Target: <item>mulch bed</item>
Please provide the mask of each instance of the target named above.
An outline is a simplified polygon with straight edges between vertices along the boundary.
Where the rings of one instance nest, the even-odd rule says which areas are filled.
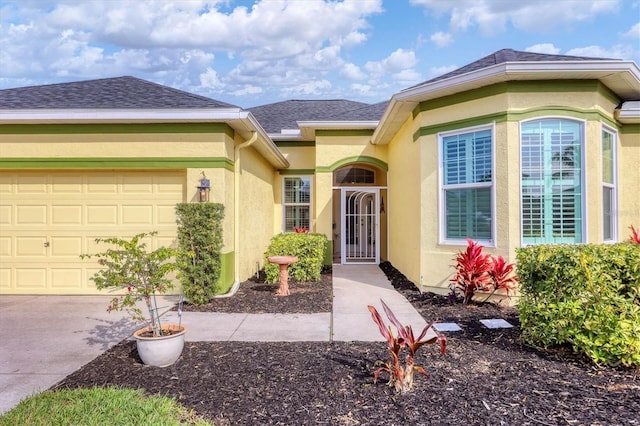
[[[626,369],[594,366],[564,348],[542,352],[520,342],[516,309],[486,304],[467,306],[447,303],[446,297],[428,293],[422,294],[387,262],[381,266],[398,291],[404,295],[428,321],[455,322],[463,326],[463,331],[448,333],[448,352],[442,357],[435,344],[423,347],[417,357],[417,364],[424,366],[431,376],[416,375],[414,391],[399,395],[385,384],[386,376],[375,385],[372,377],[378,360],[386,360],[388,356],[384,342],[301,342],[293,343],[201,342],[187,343],[182,356],[173,366],[162,368],[143,366],[137,357],[134,341],[123,341],[55,386],[67,388],[113,385],[145,389],[147,393],[171,396],[217,425],[535,425],[640,425],[640,372]],[[214,301],[208,309],[225,312],[318,312],[319,307],[329,312],[331,305],[331,276],[327,270],[319,284],[291,283],[292,296],[282,298],[270,294],[277,288],[254,280],[242,284],[236,296]],[[477,320],[502,317],[515,326],[508,329],[486,329]]]

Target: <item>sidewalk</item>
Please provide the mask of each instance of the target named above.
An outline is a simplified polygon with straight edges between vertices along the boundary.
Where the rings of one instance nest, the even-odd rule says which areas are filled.
[[[120,312],[107,313],[105,308],[111,296],[4,296],[0,297],[0,343],[0,414],[10,409],[27,396],[47,389],[122,340],[128,338],[138,326],[130,322],[125,314]],[[181,321],[187,326],[186,341],[384,341],[367,308],[369,304],[374,305],[387,322],[379,299],[384,300],[403,324],[410,324],[418,335],[426,323],[405,298],[393,288],[377,265],[333,265],[333,313],[311,314],[239,314],[184,312]],[[172,311],[165,314],[165,320],[178,322],[177,313]]]
[[[366,306],[373,304],[387,322],[380,300],[384,300],[403,324],[410,325],[419,334],[426,325],[425,321],[406,299],[392,287],[384,274],[377,265],[333,265],[333,313],[299,314],[267,314],[182,312],[182,321],[188,328],[185,340],[190,341],[376,341],[384,341]],[[170,322],[178,322],[178,314],[174,311],[166,314],[165,318]]]

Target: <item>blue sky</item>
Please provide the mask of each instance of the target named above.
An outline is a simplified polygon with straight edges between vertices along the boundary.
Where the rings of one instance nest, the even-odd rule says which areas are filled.
[[[36,0],[0,1],[0,88],[6,88],[131,75],[244,107],[256,106],[288,99],[348,99],[371,103],[385,100],[398,91],[457,68],[503,48],[544,53],[615,58],[640,62],[640,0],[280,0],[243,1],[157,0],[92,0],[58,1]]]

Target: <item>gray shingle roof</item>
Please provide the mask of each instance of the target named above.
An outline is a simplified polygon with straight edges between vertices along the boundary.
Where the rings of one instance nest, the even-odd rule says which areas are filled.
[[[530,52],[518,51],[510,49],[502,49],[480,59],[455,70],[432,79],[423,82],[411,87],[417,87],[425,84],[460,75],[485,68],[502,63],[509,62],[529,62],[552,61],[576,61],[609,60],[611,59],[562,55],[556,55]]]
[[[374,104],[372,104],[339,113],[326,118],[327,120],[336,121],[379,121],[390,101],[384,101]]]
[[[335,117],[341,117],[357,109],[372,107],[365,103],[346,100],[289,100],[280,102],[254,107],[248,109],[256,118],[268,133],[279,133],[283,129],[298,129],[297,121],[340,121]]]
[[[94,80],[17,88],[0,90],[0,109],[102,109],[193,108],[239,108],[233,105],[129,76]]]

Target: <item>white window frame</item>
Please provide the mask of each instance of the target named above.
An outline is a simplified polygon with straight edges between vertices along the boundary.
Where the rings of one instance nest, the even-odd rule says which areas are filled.
[[[574,117],[560,116],[541,116],[521,121],[518,126],[519,132],[518,138],[519,156],[520,161],[519,168],[519,189],[520,195],[519,199],[520,231],[520,242],[522,247],[539,243],[524,242],[524,222],[522,200],[523,191],[522,176],[523,165],[522,148],[522,125],[533,121],[552,120],[557,120],[572,121],[581,123],[582,127],[581,138],[581,161],[580,165],[581,175],[580,181],[581,189],[581,233],[582,241],[574,244],[584,244],[588,243],[587,227],[588,219],[587,203],[586,177],[587,173],[586,166],[587,162],[586,141],[587,124],[585,120],[578,119]]]
[[[309,221],[308,232],[312,232],[313,218],[313,175],[283,175],[281,182],[281,191],[282,209],[281,228],[282,232],[295,232],[292,230],[286,230],[287,218],[287,207],[297,206],[302,207],[307,206],[309,209]],[[286,179],[304,179],[309,179],[309,203],[286,203]]]
[[[603,242],[608,243],[614,243],[618,241],[618,196],[617,192],[618,186],[617,169],[617,146],[618,136],[617,131],[601,122],[601,143],[602,175],[601,173],[603,193],[605,188],[611,189],[611,199],[610,226],[611,238],[605,239],[604,219],[605,199],[603,194],[602,202],[602,208]],[[612,160],[612,177],[613,183],[605,182],[604,175],[604,152],[603,148],[604,138],[603,139],[604,133],[610,134],[612,138],[612,148],[611,152]]]
[[[467,245],[466,239],[457,239],[447,238],[446,205],[446,190],[465,189],[489,188],[491,199],[490,203],[491,215],[491,237],[488,239],[481,239],[469,237],[487,247],[496,247],[496,219],[495,166],[495,154],[496,144],[495,137],[496,133],[495,128],[495,121],[490,124],[468,127],[445,132],[441,132],[437,134],[438,146],[438,154],[439,186],[438,196],[439,210],[439,244],[444,245]],[[451,185],[445,185],[444,154],[444,138],[450,136],[465,134],[482,131],[489,130],[491,134],[491,182],[457,184]]]

